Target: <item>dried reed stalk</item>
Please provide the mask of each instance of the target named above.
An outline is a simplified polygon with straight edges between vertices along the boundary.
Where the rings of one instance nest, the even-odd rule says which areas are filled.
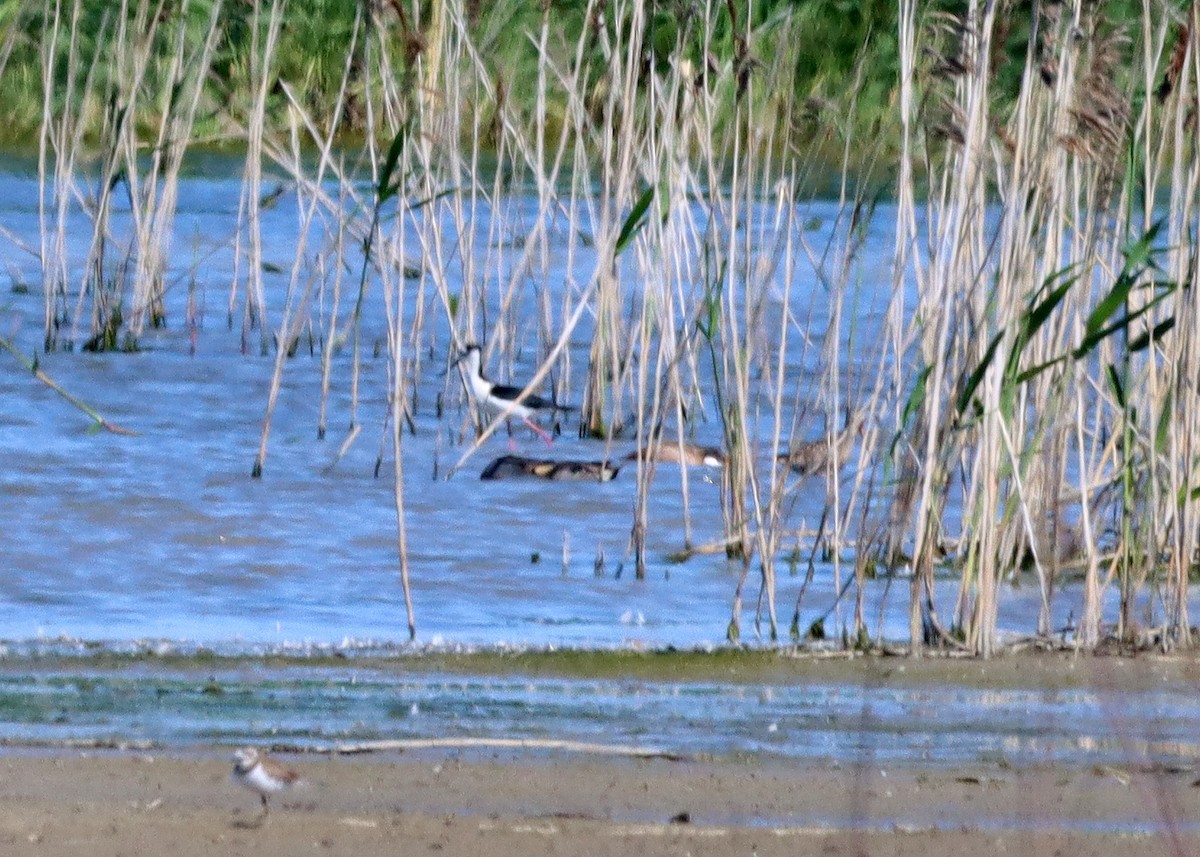
[[[243,353],[249,352],[251,331],[259,329],[259,350],[264,356],[267,352],[266,317],[267,308],[262,278],[263,259],[261,230],[262,188],[262,163],[266,115],[266,104],[272,81],[272,70],[286,7],[286,0],[270,0],[264,29],[262,0],[253,0],[249,62],[249,76],[253,97],[249,115],[246,120],[247,149],[238,219],[245,229],[246,248],[243,262],[246,266],[241,331]],[[229,297],[229,317],[232,323],[240,282],[238,267],[243,261],[242,245],[243,235],[239,229],[235,245],[235,269]]]

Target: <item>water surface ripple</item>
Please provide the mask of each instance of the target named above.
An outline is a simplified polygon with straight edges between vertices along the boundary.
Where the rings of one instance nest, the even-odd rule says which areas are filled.
[[[323,368],[306,341],[284,371],[262,479],[250,479],[276,358],[227,317],[235,269],[231,247],[241,189],[238,181],[188,175],[181,184],[164,328],[146,332],[138,354],[41,353],[43,306],[40,264],[24,251],[5,258],[12,287],[0,292],[0,331],[56,381],[136,437],[91,432],[87,418],[0,353],[0,740],[12,746],[143,743],[177,748],[252,743],[315,749],[346,742],[413,738],[551,738],[638,746],[686,755],[779,757],[833,764],[917,762],[1191,764],[1200,727],[1192,688],[1174,681],[1132,693],[833,681],[725,682],[718,676],[682,681],[447,674],[346,666],[265,666],[254,658],[278,652],[395,651],[409,646],[399,573],[392,459],[386,428],[388,376],[381,290],[367,298],[357,401],[351,401],[352,354],[343,348],[333,358],[326,438],[317,438]],[[481,482],[477,475],[491,458],[509,451],[508,437],[496,436],[451,479],[446,475],[473,439],[460,383],[445,367],[448,338],[442,322],[423,348],[424,369],[413,391],[415,432],[403,436],[404,499],[418,646],[431,650],[721,648],[742,566],[716,551],[674,561],[685,542],[714,543],[722,534],[719,479],[701,469],[689,471],[685,495],[678,467],[661,467],[649,511],[647,576],[636,580],[628,556],[635,488],[628,469],[610,484]],[[864,244],[854,337],[869,342],[889,300],[892,223],[883,204]],[[263,215],[269,331],[278,327],[297,237],[295,208],[285,200]],[[798,613],[801,631],[820,618],[834,639],[853,614],[837,592],[853,565],[818,556]],[[0,169],[0,225],[30,247],[40,246],[36,179]],[[872,580],[863,605],[873,636],[906,639],[908,582],[900,568],[894,581]],[[622,458],[633,444],[580,440],[570,421],[551,452],[520,428],[511,441],[524,454],[579,459]],[[86,654],[145,651],[196,653],[210,649],[243,665],[92,667]],[[787,307],[776,288],[764,294],[765,325],[793,310],[823,327],[826,299],[818,276],[799,276]],[[1037,587],[1018,580],[1000,592],[999,626],[1006,636],[1033,629],[1040,605]],[[501,380],[526,378],[536,367],[538,308],[528,294],[512,364],[488,367]],[[825,502],[823,483],[793,485],[788,524],[793,533],[815,528]],[[543,276],[561,290],[588,280],[596,261],[581,247],[571,263],[558,246]],[[804,563],[779,566],[777,601],[784,636],[808,571]],[[787,360],[787,381],[810,401],[820,358],[797,341]],[[828,242],[837,212],[831,203],[812,203],[802,218],[814,247]],[[560,378],[577,404],[590,341],[585,321],[569,345],[573,376]],[[757,623],[753,571],[742,618],[742,640],[772,646],[765,620]],[[79,283],[90,225],[78,212],[69,223],[72,283]],[[1082,603],[1079,588],[1064,580],[1056,592],[1051,624],[1063,628]],[[433,292],[413,289],[407,317],[443,312]],[[697,417],[694,441],[716,445],[722,436],[714,412]],[[809,414],[797,424],[800,437],[819,437],[825,426]],[[955,604],[957,581],[938,581],[940,604]],[[324,293],[313,303],[318,333],[330,306]],[[873,358],[858,354],[843,366],[849,378]],[[339,459],[353,414],[362,431]],[[769,419],[758,413],[751,431],[770,437]],[[184,325],[189,301],[199,308],[197,330]],[[128,230],[128,212],[115,212],[113,229]],[[512,200],[532,219],[536,199]],[[45,653],[86,656],[66,666]],[[1152,626],[1154,603],[1136,605]]]
[[[687,756],[786,758],[829,764],[918,762],[927,765],[954,763],[1010,765],[1160,764],[1190,766],[1199,749],[1200,714],[1194,707],[1194,689],[1188,682],[1164,681],[1160,687],[1136,689],[986,687],[920,682],[761,681],[602,679],[513,674],[457,674],[359,666],[269,666],[249,661],[209,671],[134,663],[118,669],[81,666],[28,670],[12,665],[0,671],[0,740],[9,745],[117,744],[139,742],[177,747],[254,743],[317,750],[348,743],[403,739],[552,739],[633,746]]]
[[[269,319],[243,343],[232,245],[240,192],[239,165],[230,162],[227,176],[183,176],[166,295],[166,326],[146,331],[138,354],[41,353],[44,304],[38,259],[23,250],[6,258],[12,287],[0,296],[0,330],[54,379],[111,420],[138,432],[134,437],[90,432],[88,419],[4,354],[0,356],[0,616],[0,640],[64,637],[113,643],[152,638],[224,647],[405,639],[407,630],[400,583],[387,405],[386,313],[380,289],[369,290],[364,308],[357,402],[351,403],[352,348],[339,348],[332,359],[327,437],[317,439],[322,379],[319,336],[327,327],[330,295],[315,297],[313,335],[286,366],[271,429],[264,479],[251,479],[275,363],[269,336],[279,323],[298,235],[293,196],[263,214],[264,247],[272,268],[264,273]],[[678,467],[661,466],[649,510],[646,580],[635,580],[629,559],[635,490],[630,465],[611,484],[481,482],[477,476],[491,458],[509,451],[506,437],[494,437],[451,479],[446,475],[473,439],[460,382],[446,367],[449,337],[431,338],[413,394],[413,427],[403,438],[404,499],[418,640],[423,643],[639,648],[722,643],[742,565],[713,550],[676,565],[671,557],[688,543],[716,545],[723,535],[718,478],[700,468],[689,473],[686,496]],[[890,296],[891,209],[881,205],[862,251],[863,275],[854,304],[857,341],[869,341]],[[30,248],[39,246],[38,184],[28,165],[0,162],[0,225]],[[836,594],[854,559],[849,555],[839,570],[820,556],[798,612],[801,631],[822,617],[832,638],[850,621],[852,606]],[[826,497],[823,481],[814,478],[791,488],[784,551],[806,556]],[[895,586],[873,581],[864,604],[873,637],[908,637],[905,568]],[[570,420],[550,452],[525,429],[515,431],[512,442],[525,454],[589,460],[622,458],[634,444],[580,440]],[[787,358],[788,385],[798,385],[797,433],[806,439],[824,434],[824,423],[808,408],[818,379],[815,353],[798,338]],[[766,290],[764,311],[770,319],[798,311],[820,328],[828,305],[819,278],[800,272],[786,305],[777,283]],[[510,362],[488,367],[501,380],[529,377],[538,353],[532,288],[513,310],[523,318]],[[570,256],[556,243],[543,277],[554,295],[588,280],[596,262],[587,246]],[[1001,591],[999,625],[1003,632],[1027,632],[1037,625],[1037,586],[1032,584]],[[805,562],[780,565],[776,601],[784,635],[808,569]],[[588,320],[570,342],[571,366],[559,375],[569,401],[578,402],[589,345]],[[87,217],[74,211],[68,223],[71,288],[81,281],[90,229]],[[829,241],[838,214],[834,203],[807,203],[801,220],[814,246]],[[1061,582],[1050,618],[1055,628],[1066,626],[1082,601],[1077,587]],[[770,643],[766,620],[756,623],[755,575],[752,570],[741,639]],[[408,288],[411,313],[445,314],[433,289]],[[719,445],[721,432],[715,412],[696,416],[695,442]],[[538,200],[518,194],[506,202],[532,219]],[[756,413],[751,430],[763,441],[773,434],[768,414]],[[122,236],[132,227],[128,211],[117,209],[111,228]],[[957,595],[955,581],[938,584],[947,614]],[[339,460],[353,414],[362,432]],[[520,250],[500,252],[503,264],[516,263]],[[472,225],[486,234],[486,210]],[[188,329],[189,305],[198,327]]]

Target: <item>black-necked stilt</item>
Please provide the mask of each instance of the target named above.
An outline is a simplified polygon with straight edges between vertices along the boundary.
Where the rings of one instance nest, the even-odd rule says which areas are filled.
[[[646,446],[640,451],[633,451],[626,456],[626,460],[635,460],[640,457],[644,459],[652,458],[656,461],[691,466],[706,466],[714,468],[722,468],[725,464],[725,455],[719,448],[699,445],[688,442],[679,443],[671,440],[663,440]]]
[[[523,387],[496,384],[484,376],[481,369],[481,347],[471,343],[454,363],[466,363],[466,381],[472,396],[478,405],[493,413],[517,417],[521,419],[550,446],[553,442],[551,436],[532,420],[535,415],[571,411],[572,407],[559,404],[533,394],[521,396]]]
[[[832,460],[832,451],[836,446],[839,468],[846,464],[857,438],[861,435],[864,423],[864,416],[861,412],[853,416],[847,408],[845,426],[831,443],[826,439],[803,442],[796,445],[789,451],[778,455],[776,460],[789,466],[791,470],[804,477],[814,474],[824,469]]]
[[[608,482],[619,473],[620,466],[600,461],[555,461],[534,459],[511,455],[507,455],[494,459],[482,472],[480,478],[484,480],[499,480],[526,477],[532,477],[555,481],[589,481]]]
[[[269,813],[269,794],[289,789],[300,782],[300,775],[293,769],[273,759],[254,748],[248,747],[236,750],[233,755],[234,765],[232,776],[233,781],[258,794],[261,800],[263,818]]]

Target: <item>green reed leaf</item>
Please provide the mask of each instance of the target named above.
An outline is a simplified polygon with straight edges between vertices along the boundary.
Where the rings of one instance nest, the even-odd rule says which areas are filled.
[[[655,189],[652,185],[644,191],[635,204],[623,224],[614,248],[614,256],[619,256],[645,225],[649,207],[655,196]]]
[[[964,414],[993,359],[999,346],[1004,334],[1003,330],[994,336],[980,361],[972,371],[957,401],[957,410],[960,415]]]
[[[399,192],[400,184],[399,180],[393,181],[393,175],[396,171],[400,156],[407,141],[410,129],[408,121],[404,121],[391,142],[380,173],[376,190],[377,204],[381,204],[393,197]]]

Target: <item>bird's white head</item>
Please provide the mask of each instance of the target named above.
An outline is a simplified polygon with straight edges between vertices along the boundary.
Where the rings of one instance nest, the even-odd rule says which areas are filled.
[[[477,373],[481,366],[481,360],[482,350],[480,346],[474,343],[468,343],[454,362],[456,366],[461,363],[466,363],[468,370],[473,373]]]
[[[478,344],[470,343],[465,348],[463,352],[455,361],[456,365],[465,364],[466,368],[466,380],[472,395],[478,401],[485,400],[493,385],[482,375],[482,350]]]
[[[259,761],[259,753],[255,748],[249,747],[244,747],[234,751],[232,758],[237,768],[242,771],[247,771],[254,767]]]

